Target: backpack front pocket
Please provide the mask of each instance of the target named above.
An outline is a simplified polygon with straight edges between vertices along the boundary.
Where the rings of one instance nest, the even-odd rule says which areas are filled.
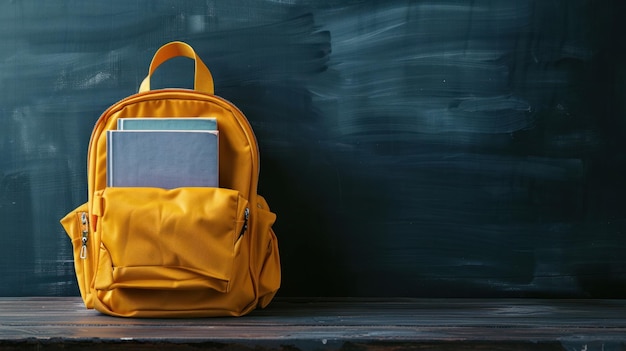
[[[247,227],[248,203],[237,191],[223,188],[180,188],[168,190],[157,188],[111,188],[96,193],[93,211],[97,218],[96,231],[100,241],[98,265],[94,286],[96,290],[110,290],[118,288],[149,289],[195,289],[208,288],[223,292],[229,292],[234,260]]]

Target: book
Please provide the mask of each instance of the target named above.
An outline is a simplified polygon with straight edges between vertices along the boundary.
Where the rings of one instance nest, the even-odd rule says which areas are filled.
[[[156,130],[109,130],[107,134],[107,186],[122,187],[156,187],[168,189],[180,187],[218,187],[219,182],[218,135],[218,131],[178,131]]]
[[[117,122],[117,129],[120,130],[217,130],[217,122],[215,118],[193,117],[195,118],[145,118],[120,118]]]

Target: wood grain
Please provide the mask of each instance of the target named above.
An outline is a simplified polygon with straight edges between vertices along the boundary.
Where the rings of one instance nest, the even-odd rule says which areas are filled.
[[[124,345],[141,349],[149,345],[182,349],[193,346],[197,348],[331,350],[383,350],[402,350],[406,349],[435,350],[461,349],[476,350],[523,349],[530,346],[540,350],[623,350],[626,345],[626,301],[618,300],[438,299],[394,299],[390,300],[362,299],[309,300],[303,299],[278,300],[265,309],[240,318],[166,319],[128,319],[106,316],[85,308],[79,298],[0,298],[0,349],[4,350],[13,347],[43,346],[67,348],[88,346],[95,349]]]

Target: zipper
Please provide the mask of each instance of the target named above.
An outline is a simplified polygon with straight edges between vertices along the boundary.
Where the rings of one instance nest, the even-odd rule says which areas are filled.
[[[82,244],[80,251],[80,255],[79,257],[83,260],[87,258],[87,246],[89,231],[89,226],[87,212],[81,212],[80,216],[81,224],[82,240],[81,238]]]
[[[252,169],[256,172],[256,178],[260,173],[260,153],[258,147],[258,141],[249,120],[237,106],[222,97],[205,93],[191,89],[169,88],[141,92],[125,97],[112,105],[103,112],[95,123],[89,142],[87,160],[87,165],[88,169],[96,169],[95,161],[91,159],[93,146],[98,140],[108,120],[105,116],[109,116],[138,101],[159,100],[163,95],[170,99],[172,93],[176,94],[182,92],[190,94],[197,94],[198,97],[203,97],[210,96],[221,103],[226,105],[230,109],[236,111],[235,115],[239,114],[242,118],[236,117],[236,119],[248,138],[251,149],[253,165]],[[91,203],[92,195],[95,190],[94,188],[95,180],[88,173],[88,202]],[[256,193],[258,184],[254,184],[254,188],[250,190],[250,194]],[[146,98],[145,95],[154,95],[150,98]],[[180,99],[177,95],[173,99]],[[251,179],[255,178],[254,173]]]
[[[242,128],[249,136],[251,135],[253,140],[250,140],[249,143],[252,147],[254,144],[254,152],[256,152],[256,163],[254,166],[256,167],[257,175],[258,177],[260,174],[260,152],[258,148],[258,141],[250,123],[246,116],[238,107],[228,100],[220,96],[212,95],[215,98],[222,101],[230,107],[237,111],[242,118],[236,118]]]
[[[241,230],[239,237],[240,239],[244,234],[248,227],[249,213],[250,212],[248,207],[246,207],[244,211],[244,223]]]

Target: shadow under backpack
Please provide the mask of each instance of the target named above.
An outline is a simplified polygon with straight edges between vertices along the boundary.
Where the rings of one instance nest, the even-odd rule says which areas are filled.
[[[154,55],[148,73],[138,92],[112,105],[98,119],[91,136],[88,153],[88,201],[66,215],[61,222],[72,242],[75,269],[80,293],[86,307],[109,315],[129,317],[185,317],[240,316],[269,304],[280,286],[281,275],[277,240],[272,228],[276,215],[270,211],[264,198],[257,194],[259,170],[259,149],[251,126],[241,111],[231,103],[215,95],[211,73],[190,45],[182,42],[172,42],[162,46]],[[219,187],[185,187],[169,189],[150,187],[108,187],[106,182],[107,164],[107,131],[117,129],[117,119],[135,117],[207,117],[216,119],[219,131]],[[195,60],[194,89],[166,89],[150,90],[150,78],[158,66],[169,59],[181,56]]]

